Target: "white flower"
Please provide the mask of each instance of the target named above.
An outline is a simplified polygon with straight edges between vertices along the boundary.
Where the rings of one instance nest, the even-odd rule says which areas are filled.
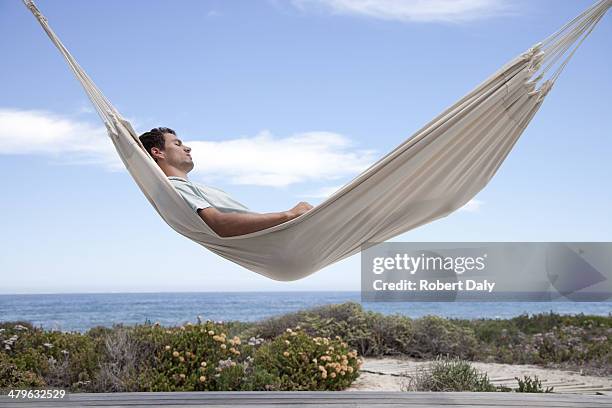
[[[255,346],[260,344],[264,342],[264,340],[263,338],[259,338],[251,337],[248,341],[248,345]]]
[[[218,369],[219,372],[221,370],[235,365],[235,364],[231,359],[231,357],[230,357],[225,360],[219,360],[217,369]]]

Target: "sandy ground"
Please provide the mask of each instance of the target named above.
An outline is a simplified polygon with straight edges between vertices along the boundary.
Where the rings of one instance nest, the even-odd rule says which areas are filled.
[[[606,377],[584,376],[577,372],[544,368],[531,365],[516,365],[475,362],[471,364],[479,370],[487,373],[492,382],[496,385],[505,385],[516,389],[517,383],[514,377],[533,376],[537,375],[542,382],[543,387],[554,387],[553,392],[560,393],[593,394],[598,393],[612,395],[612,377]],[[396,358],[364,358],[360,376],[348,390],[353,391],[402,391],[402,384],[408,383],[406,374],[414,373],[416,368],[427,364],[427,361]]]

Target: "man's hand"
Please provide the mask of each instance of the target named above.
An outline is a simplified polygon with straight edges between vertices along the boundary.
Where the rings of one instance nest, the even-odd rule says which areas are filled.
[[[313,206],[306,202],[301,202],[291,209],[287,211],[287,215],[288,215],[290,220],[291,219],[296,218],[312,209],[314,207]]]

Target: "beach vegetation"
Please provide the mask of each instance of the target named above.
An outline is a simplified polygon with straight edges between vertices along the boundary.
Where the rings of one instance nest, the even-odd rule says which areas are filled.
[[[529,315],[525,314],[508,319],[448,319],[435,316],[429,316],[413,319],[399,315],[386,315],[364,310],[359,303],[348,302],[343,304],[321,306],[264,320],[253,324],[246,332],[259,334],[266,339],[281,333],[285,324],[300,325],[312,336],[341,336],[364,357],[403,356],[429,360],[442,355],[466,360],[515,364],[533,364],[549,367],[578,370],[585,374],[612,375],[612,316],[562,315],[553,312]]]
[[[498,391],[497,387],[491,383],[486,373],[481,372],[472,366],[469,362],[454,358],[449,358],[441,357],[423,367],[417,368],[415,372],[406,374],[407,380],[403,383],[401,387],[403,391],[425,391],[448,392],[491,392]]]
[[[2,344],[0,363],[0,371],[14,377],[16,382],[21,383],[32,381],[32,384],[39,384],[41,379],[47,387],[61,387],[75,392],[86,390],[91,386],[94,377],[98,369],[98,353],[100,344],[96,339],[82,333],[72,332],[47,331],[34,327],[28,323],[19,322],[13,323],[7,322],[0,324],[0,340]],[[15,374],[15,368],[21,374]],[[6,379],[1,379],[3,386]]]
[[[4,322],[1,328],[0,339],[5,347],[0,353],[0,388],[45,388],[54,387],[84,392],[196,391],[307,390],[339,390],[347,388],[357,378],[361,362],[357,350],[353,349],[339,336],[335,338],[310,336],[298,326],[288,328],[276,338],[267,340],[259,336],[241,337],[234,333],[243,326],[230,323],[202,321],[195,324],[190,323],[177,327],[164,327],[158,324],[149,324],[130,326],[116,325],[111,328],[96,327],[86,333],[50,331],[19,323]]]
[[[261,387],[262,384],[257,384],[254,388],[260,390],[292,391],[323,390],[341,390],[347,388],[358,376],[362,362],[358,355],[357,350],[350,350],[349,345],[338,336],[333,339],[326,337],[311,337],[302,330],[289,328],[286,332],[259,348],[255,354],[253,366],[271,375],[278,380],[270,387]]]
[[[515,377],[518,383],[518,388],[514,390],[517,392],[530,393],[552,393],[554,388],[555,387],[548,387],[544,388],[539,378],[535,375],[532,379],[530,376],[525,376],[522,378]]]
[[[219,390],[338,390],[347,388],[357,378],[362,357],[400,356],[438,361],[436,378],[417,377],[414,387],[438,387],[446,371],[458,374],[460,382],[452,387],[487,388],[486,382],[460,362],[477,361],[517,364],[536,364],[541,366],[576,370],[593,375],[612,375],[612,316],[560,315],[553,313],[519,316],[509,319],[447,319],[431,315],[414,319],[399,315],[387,315],[365,310],[357,302],[322,306],[256,322],[215,322],[198,318],[197,322],[175,327],[165,327],[149,321],[133,326],[94,327],[85,333],[44,330],[25,322],[0,322],[0,387],[58,387],[75,392],[105,392]],[[518,389],[538,389],[537,380],[522,379]]]

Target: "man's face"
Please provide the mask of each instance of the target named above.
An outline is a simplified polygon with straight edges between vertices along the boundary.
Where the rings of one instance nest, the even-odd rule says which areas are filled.
[[[187,172],[191,171],[193,169],[194,165],[192,158],[190,154],[191,148],[183,144],[181,140],[176,135],[169,133],[164,133],[165,144],[163,153],[164,155],[164,159],[167,164],[171,166]]]

